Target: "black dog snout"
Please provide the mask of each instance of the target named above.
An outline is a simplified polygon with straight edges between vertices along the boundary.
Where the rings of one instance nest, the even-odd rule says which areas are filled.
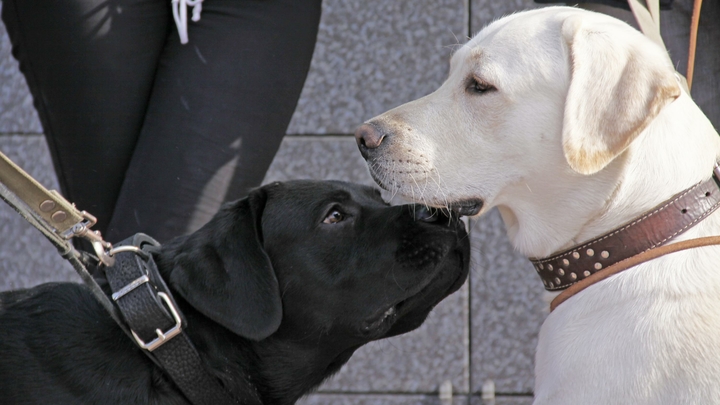
[[[425,222],[436,222],[439,217],[433,210],[423,206],[419,207],[416,207],[415,214],[415,220]]]
[[[421,205],[412,205],[410,206],[413,211],[414,220],[429,223],[434,223],[442,221],[442,223],[447,224],[452,220],[451,213],[446,210],[435,208],[428,207]]]

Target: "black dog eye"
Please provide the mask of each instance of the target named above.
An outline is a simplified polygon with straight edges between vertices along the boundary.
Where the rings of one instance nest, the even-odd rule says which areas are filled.
[[[336,210],[334,210],[330,212],[330,213],[323,221],[323,223],[330,224],[334,224],[342,221],[346,217],[342,213]]]
[[[493,86],[486,82],[475,78],[471,78],[469,84],[467,88],[468,91],[473,93],[480,94],[496,89]]]

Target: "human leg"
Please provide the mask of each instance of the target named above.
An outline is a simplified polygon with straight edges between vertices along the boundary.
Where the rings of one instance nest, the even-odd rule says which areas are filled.
[[[13,52],[28,83],[46,135],[63,194],[80,208],[97,216],[99,221],[95,228],[103,231],[108,224],[143,120],[158,58],[164,44],[171,20],[169,2],[161,0],[3,0],[2,15],[13,46]]]
[[[251,188],[259,185],[279,146],[296,105],[308,70],[315,42],[321,7],[321,0],[206,0],[203,4],[202,19],[196,23],[189,23],[189,43],[181,46],[176,32],[170,35],[162,56],[143,127],[110,225],[109,240],[118,240],[139,231],[145,232],[162,241],[194,230],[210,218],[222,202],[240,198]]]

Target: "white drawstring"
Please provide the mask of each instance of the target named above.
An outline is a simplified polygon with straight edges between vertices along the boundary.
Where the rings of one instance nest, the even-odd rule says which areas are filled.
[[[188,5],[193,7],[192,14],[192,21],[196,22],[200,20],[200,14],[202,10],[202,4],[203,0],[171,0],[172,3],[173,15],[179,34],[181,44],[185,44],[188,43],[187,19],[187,7]]]

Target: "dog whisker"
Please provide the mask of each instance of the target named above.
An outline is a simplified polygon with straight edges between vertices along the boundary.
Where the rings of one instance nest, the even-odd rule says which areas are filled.
[[[408,174],[412,180],[414,184],[415,185],[413,187],[411,184],[411,187],[414,191],[414,187],[415,186],[417,186],[419,197],[417,200],[414,198],[412,199],[415,201],[421,201],[423,196],[420,187],[412,174]],[[414,193],[413,196],[414,197]]]

